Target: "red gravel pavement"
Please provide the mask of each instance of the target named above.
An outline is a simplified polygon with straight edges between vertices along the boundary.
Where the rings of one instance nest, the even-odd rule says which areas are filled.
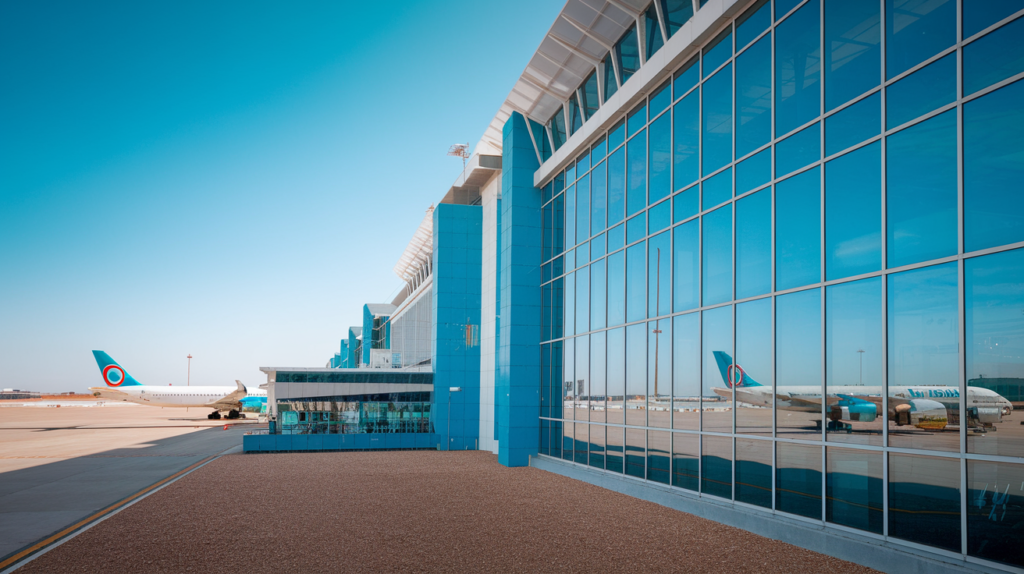
[[[840,573],[867,573],[873,570],[537,469],[503,467],[489,453],[465,452],[406,451],[296,454],[232,455],[221,458],[123,511],[23,567],[18,574],[79,572],[176,572],[235,571],[247,572],[535,572]]]

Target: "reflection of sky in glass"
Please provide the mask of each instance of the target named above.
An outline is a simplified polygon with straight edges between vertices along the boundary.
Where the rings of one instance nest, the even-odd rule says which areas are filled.
[[[736,202],[736,298],[741,299],[766,293],[771,290],[771,196],[770,189],[765,189]]]
[[[726,301],[732,299],[732,205],[729,204],[703,217],[703,258],[702,262],[703,278],[703,304],[709,305]]]
[[[618,328],[607,331],[607,392],[610,397],[621,397],[625,391],[625,332],[623,328]]]
[[[776,290],[789,289],[820,281],[821,258],[820,241],[820,174],[818,167],[776,184]]]
[[[762,385],[771,386],[772,382],[771,310],[771,298],[766,298],[736,305],[736,351],[735,362],[741,367],[745,377],[749,377]]]
[[[820,388],[821,382],[821,297],[819,288],[776,297],[776,379],[778,387],[791,386],[815,386]]]
[[[881,278],[876,277],[859,281],[826,287],[826,382],[828,387],[856,385],[882,386],[882,295]]]
[[[826,163],[825,171],[825,187],[826,279],[831,280],[879,270],[881,265],[881,145],[879,141]]]
[[[888,276],[888,356],[889,386],[937,385],[959,387],[959,348],[958,321],[957,263],[947,263]]]
[[[647,344],[646,322],[626,327],[626,394],[631,396],[640,395],[645,395],[647,367],[647,355],[646,350]]]
[[[965,262],[965,284],[966,331],[968,351],[966,357],[967,379],[1006,377],[1024,379],[1024,248],[1011,251],[970,259]]]
[[[714,351],[723,351],[731,356],[733,344],[732,313],[732,306],[726,306],[703,312],[703,350],[702,354],[703,374],[702,395],[707,396],[717,396],[710,388],[717,387],[723,387],[724,383],[713,354]]]
[[[699,243],[699,220],[694,220],[674,228],[674,249],[673,253],[674,265],[673,298],[674,311],[682,311],[698,307]]]
[[[696,397],[700,391],[700,341],[699,312],[673,317],[673,395],[677,397]]]

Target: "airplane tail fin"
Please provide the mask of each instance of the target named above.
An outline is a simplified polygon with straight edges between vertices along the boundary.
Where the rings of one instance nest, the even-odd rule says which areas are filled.
[[[133,378],[104,351],[93,350],[93,354],[95,359],[101,372],[105,385],[111,387],[139,386],[141,384]]]
[[[733,363],[732,357],[726,353],[721,351],[714,351],[713,353],[722,377],[725,383],[729,388],[740,387],[745,387],[762,386],[743,371],[742,367]]]

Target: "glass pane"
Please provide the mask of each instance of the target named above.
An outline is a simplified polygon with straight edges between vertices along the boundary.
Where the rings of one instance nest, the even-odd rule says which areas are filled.
[[[618,86],[616,80],[614,68],[614,64],[612,60],[612,53],[610,52],[605,56],[604,63],[604,90],[605,102],[617,92]]]
[[[591,251],[591,260],[596,260],[607,253],[605,245],[606,237],[604,233],[602,233],[590,241]]]
[[[977,33],[1024,8],[1018,0],[964,0],[962,9],[963,27],[963,38],[967,39]]]
[[[671,225],[671,204],[668,200],[652,207],[648,211],[649,216],[648,227],[649,233],[653,234]]]
[[[742,15],[736,21],[736,42],[737,50],[740,50],[768,28],[771,23],[771,8],[769,0],[759,0]]]
[[[821,468],[822,458],[821,447],[815,446],[778,442],[776,446],[776,510],[820,520],[822,507],[821,498]]]
[[[968,419],[967,450],[972,453],[1024,457],[1024,438],[1020,435],[1022,411],[1013,409],[1011,402],[1024,402],[1024,250],[1019,249],[965,260],[965,273],[967,412]],[[998,430],[1003,432],[982,432]]]
[[[771,174],[771,149],[770,147],[762,151],[738,164],[736,168],[736,195],[740,195],[767,183],[772,179]]]
[[[625,120],[621,120],[609,130],[607,139],[608,143],[608,150],[613,151],[625,141]]]
[[[573,424],[574,432],[574,452],[573,461],[579,464],[588,464],[589,436],[589,425],[578,423]]]
[[[693,6],[691,0],[660,0],[663,14],[665,19],[669,35],[670,36],[674,35],[681,27],[693,17]]]
[[[646,431],[642,429],[626,428],[626,443],[625,448],[626,470],[626,474],[632,476],[642,479],[646,477]]]
[[[608,210],[607,217],[609,227],[623,220],[625,213],[625,195],[626,175],[625,166],[626,152],[625,148],[620,148],[611,155],[608,161]]]
[[[568,102],[569,116],[570,120],[569,127],[569,136],[575,133],[582,127],[583,121],[582,115],[575,93],[570,98]]]
[[[606,469],[612,472],[623,473],[624,469],[623,459],[624,449],[623,427],[607,427],[606,432],[607,445],[606,452]]]
[[[882,534],[883,507],[882,478],[882,453],[830,447],[826,449],[827,476],[826,481],[826,521],[879,534]]]
[[[606,227],[607,197],[607,181],[606,164],[603,162],[594,167],[591,173],[591,205],[590,222],[593,234],[603,231]]]
[[[882,353],[882,281],[878,277],[826,287],[826,389],[828,405],[827,412],[828,419],[826,441],[882,446],[883,410],[882,398],[883,386]]]
[[[604,138],[600,138],[597,142],[593,144],[591,154],[592,160],[595,164],[601,160],[606,156],[606,142]]]
[[[590,434],[589,465],[599,469],[604,469],[605,465],[605,427],[598,425],[591,425],[590,430]]]
[[[961,549],[960,482],[960,460],[954,459],[898,454],[889,454],[889,494],[888,531],[890,536],[940,548],[959,553]]]
[[[825,110],[829,111],[880,84],[881,75],[881,24],[880,5],[876,2],[851,2],[847,0],[824,0],[825,88]]]
[[[958,278],[957,263],[946,264],[918,269],[888,276],[887,322],[888,336],[888,383],[890,418],[889,439],[890,446],[959,451],[959,430],[945,429],[951,424],[949,412],[959,413],[959,357]]]
[[[957,133],[956,110],[952,110],[887,137],[886,164],[887,241],[887,267],[892,268],[957,254],[958,234]]]
[[[771,189],[766,189],[736,201],[736,298],[741,299],[767,293],[771,290]]]
[[[703,100],[703,115],[702,119],[703,131],[702,149],[703,153],[702,168],[704,174],[708,174],[729,163],[732,158],[732,74],[730,66],[726,67],[702,84]]]
[[[646,125],[648,119],[646,105],[643,101],[627,114],[627,137],[631,137]]]
[[[648,281],[648,317],[658,317],[671,312],[671,297],[672,293],[670,284],[671,276],[671,236],[669,232],[664,232],[649,239],[648,243],[648,268],[649,272]]]
[[[584,121],[593,116],[599,108],[600,104],[598,94],[598,79],[595,71],[588,75],[581,87],[581,92],[583,96],[583,101]]]
[[[625,215],[629,216],[643,209],[647,204],[647,148],[646,133],[642,131],[627,143],[628,171],[627,181],[628,189],[626,197],[627,211]]]
[[[771,38],[769,34],[736,58],[736,64],[736,157],[742,157],[771,140]],[[767,24],[767,10],[770,6],[766,5],[760,9],[766,14],[765,26]]]
[[[699,69],[699,59],[696,56],[674,73],[673,88],[674,98],[678,99],[697,84],[700,78]],[[686,0],[678,0],[682,3]]]
[[[679,193],[672,198],[673,206],[673,223],[678,223],[699,214],[699,199],[700,185],[695,185],[689,189]]]
[[[727,353],[717,352],[715,356],[720,371],[724,371],[721,383],[734,391],[736,395],[736,433],[772,436],[773,375],[772,354],[772,299],[765,298],[736,305],[736,365],[732,364],[732,360]]]
[[[776,297],[776,382],[779,401],[777,412],[777,436],[810,440],[819,440],[821,436],[822,406],[821,323],[821,293],[819,288]]]
[[[881,93],[877,92],[825,119],[825,155],[830,156],[879,134],[881,126]]]
[[[561,391],[562,395],[560,402],[562,406],[561,418],[568,420],[573,420],[574,414],[574,407],[575,379],[574,372],[575,366],[574,351],[575,347],[574,340],[568,339],[563,342],[562,377]],[[567,428],[566,436],[571,442],[572,436],[571,428]],[[573,445],[569,444],[568,449],[571,453]]]
[[[732,169],[729,168],[702,182],[702,186],[703,196],[702,197],[703,203],[702,208],[706,210],[732,199]]]
[[[826,163],[825,169],[825,237],[826,279],[831,280],[879,270],[881,266],[881,143],[876,142]]]
[[[969,486],[967,512],[967,551],[969,555],[1021,567],[1024,563],[1024,554],[1020,550],[1020,525],[1024,520],[1024,465],[1019,464],[978,461],[967,461],[967,469]]]
[[[647,378],[647,344],[646,323],[641,323],[626,327],[626,424],[638,426],[646,426],[647,419],[646,414],[647,402],[646,398]]]
[[[776,134],[786,134],[820,114],[820,27],[818,2],[809,2],[776,27],[775,74]]]
[[[589,267],[583,267],[574,274],[576,286],[576,303],[577,307],[575,315],[576,320],[575,333],[583,333],[589,331],[590,303],[589,299],[590,289],[590,271]]]
[[[796,7],[803,0],[775,0],[775,15],[777,21],[781,19]]]
[[[963,52],[964,96],[968,95],[1024,71],[1024,44],[1020,40],[1024,31],[1024,19],[1018,19],[965,46]],[[1024,4],[1018,3],[1018,8],[1023,8]]]
[[[625,225],[618,225],[608,231],[607,236],[608,249],[606,250],[610,253],[622,248],[625,244]]]
[[[590,354],[590,369],[591,387],[589,399],[591,408],[590,420],[596,422],[605,422],[607,389],[606,342],[606,334],[602,332],[590,334],[591,349]],[[603,442],[603,429],[601,438]]]
[[[666,484],[670,484],[671,474],[670,466],[671,454],[671,444],[670,446],[671,433],[667,431],[648,431],[647,456],[647,479],[656,482]]]
[[[591,329],[595,330],[602,329],[606,326],[606,259],[601,259],[590,265],[591,275],[591,289],[590,300],[591,304],[590,315]]]
[[[623,424],[624,420],[625,372],[625,332],[623,328],[618,328],[607,331],[607,388],[606,417],[608,423]],[[609,431],[609,447],[611,445]]]
[[[550,130],[555,150],[559,149],[566,140],[566,131],[564,111],[560,108],[558,109],[549,122],[548,126]]]
[[[699,306],[698,294],[699,258],[699,220],[694,220],[673,229],[673,271],[674,275],[673,288],[673,310],[677,312],[695,308]]]
[[[699,140],[700,134],[699,91],[695,91],[674,106],[673,126],[675,139],[673,157],[674,168],[673,181],[674,189],[679,189],[692,183],[699,178]]]
[[[647,235],[647,213],[643,212],[627,221],[626,226],[626,233],[627,245],[641,239]]]
[[[672,152],[671,142],[672,130],[671,118],[670,114],[665,114],[651,124],[649,135],[650,139],[650,163],[649,204],[652,204],[671,194],[672,179],[671,174]]]
[[[703,340],[702,349],[702,428],[706,431],[730,433],[733,429],[731,408],[732,404],[728,390],[724,387],[723,374],[718,363],[716,352],[731,356],[733,345],[733,325],[732,306],[725,306],[703,312],[702,333]]]
[[[703,49],[703,65],[704,77],[713,72],[724,63],[732,56],[731,26],[721,33]]]
[[[563,325],[564,329],[564,336],[572,336],[575,332],[575,274],[571,272],[564,277],[564,321]]]
[[[673,433],[672,440],[673,456],[672,485],[681,488],[693,491],[698,491],[698,474],[699,470],[698,457],[698,445],[699,435],[693,434]]]
[[[570,185],[565,192],[565,247],[570,248],[575,245],[576,239],[575,227],[576,215],[576,196],[575,185]],[[572,265],[567,268],[571,269]]]
[[[673,428],[687,430],[699,430],[700,418],[699,410],[701,389],[700,378],[700,337],[699,312],[673,317]],[[697,476],[695,466],[693,477]],[[697,454],[694,449],[693,456]]]
[[[576,220],[576,239],[577,243],[585,241],[590,235],[589,225],[590,221],[590,174],[580,177],[576,185]]]
[[[585,335],[575,339],[575,388],[575,406],[574,421],[589,421],[589,399],[591,392],[589,384],[590,351],[589,336]]]
[[[662,35],[655,5],[652,3],[648,8],[645,14],[644,21],[646,46],[645,44],[645,55],[648,59],[658,51],[664,44],[664,39]]]
[[[776,290],[784,290],[819,282],[821,278],[820,173],[818,167],[776,184],[776,204],[775,208],[776,226]]]
[[[918,0],[885,0],[886,22],[886,69],[887,79],[891,79],[956,43],[956,0],[937,0],[926,2]]]
[[[888,86],[886,97],[886,124],[888,130],[894,128],[956,100],[956,54],[951,54]]]
[[[648,419],[647,426],[661,428],[671,428],[672,351],[672,324],[670,319],[663,319],[659,321],[652,321],[647,324],[648,334],[648,368],[647,372],[648,380]]]
[[[564,250],[564,204],[565,196],[564,192],[553,199],[552,223],[552,249],[553,255],[561,254]]]
[[[590,154],[588,150],[586,152],[580,155],[576,159],[577,173],[577,177],[581,178],[590,170],[591,164]]]
[[[607,257],[608,265],[608,285],[607,289],[608,303],[608,326],[620,325],[625,322],[625,251],[619,251]]]
[[[667,80],[660,87],[656,88],[649,98],[649,117],[653,119],[669,106],[672,102],[672,88],[671,81]]]
[[[772,441],[736,438],[736,500],[747,503],[768,508],[772,507]]]
[[[732,300],[732,205],[730,204],[703,216],[703,251],[702,268],[703,290],[703,305],[710,305]]]
[[[732,498],[732,438],[705,435],[701,437],[702,443],[702,474],[701,487],[702,493],[713,495],[728,499]]]
[[[551,434],[550,438],[551,456],[558,458],[562,457],[563,427],[563,423],[560,421],[551,421]]]
[[[621,81],[624,85],[640,67],[638,38],[635,26],[631,26],[629,30],[619,41],[615,46],[615,50]]]
[[[563,289],[564,285],[564,279],[556,279],[552,284],[552,339],[560,338],[564,335],[563,312],[562,308],[564,297]]]
[[[785,175],[810,164],[820,159],[820,125],[816,123],[776,144],[776,174]]]
[[[1020,193],[1020,182],[1024,180],[1024,138],[1019,137],[1024,131],[1024,108],[1019,103],[1024,100],[1024,81],[1019,81],[965,104],[963,108],[964,154],[964,216],[965,250],[969,252],[1024,240],[1024,194]]]

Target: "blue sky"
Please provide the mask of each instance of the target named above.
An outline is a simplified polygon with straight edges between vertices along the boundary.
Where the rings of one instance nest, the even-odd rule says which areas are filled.
[[[388,302],[401,284],[391,270],[429,205],[439,200],[462,169],[458,159],[444,156],[452,142],[476,143],[560,9],[561,2],[526,0],[514,4],[483,2],[323,3],[219,2],[138,3],[8,2],[0,4],[0,354],[5,374],[2,386],[50,391],[79,391],[101,383],[90,350],[104,349],[145,384],[184,384],[189,352],[194,384],[261,383],[258,366],[323,366],[348,326],[360,323],[363,302]]]

